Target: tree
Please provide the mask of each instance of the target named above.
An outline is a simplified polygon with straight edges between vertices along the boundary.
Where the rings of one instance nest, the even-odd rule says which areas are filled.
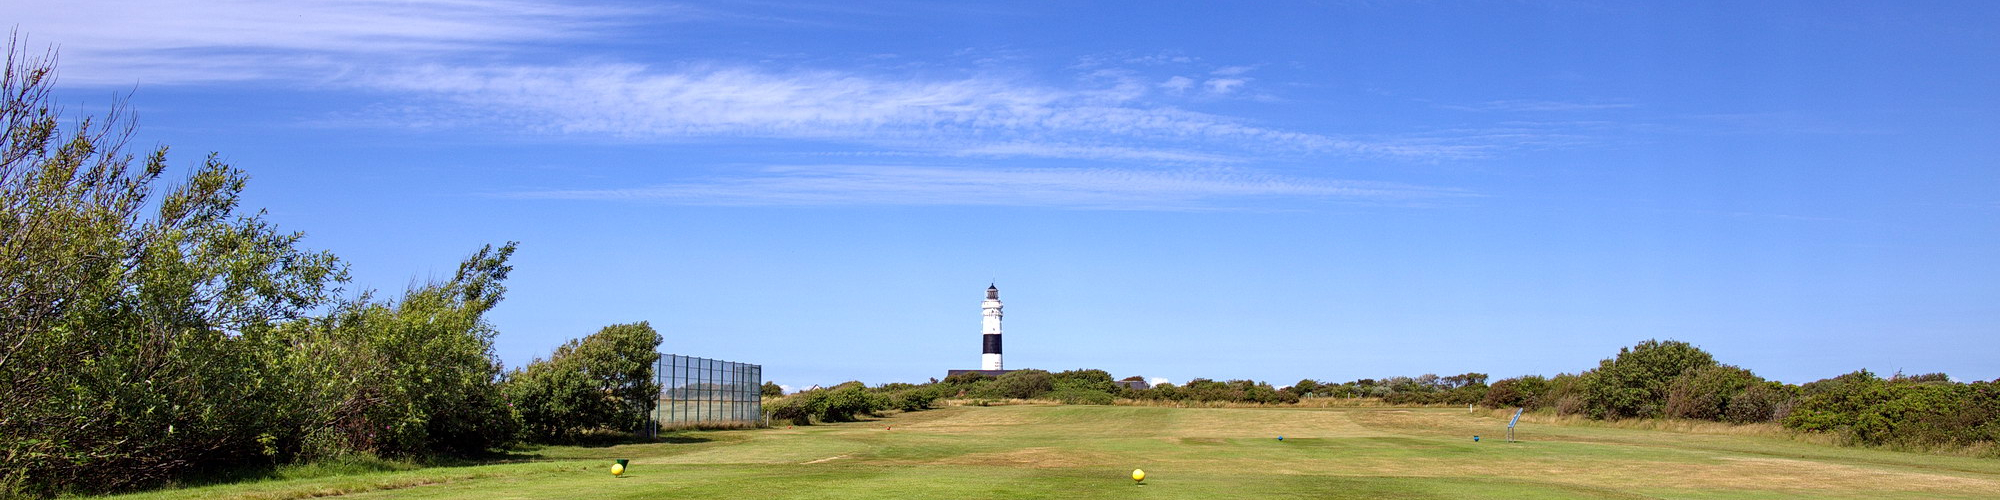
[[[268,332],[245,335],[264,354],[269,383],[275,386],[285,407],[272,417],[286,428],[274,433],[274,451],[307,459],[356,453],[390,456],[413,456],[440,453],[474,453],[513,442],[518,424],[496,384],[502,368],[491,347],[497,332],[483,316],[502,300],[514,242],[498,247],[487,245],[463,261],[451,279],[414,286],[395,300],[376,300],[368,293],[340,305],[325,316],[291,322]]]
[[[1305,397],[1313,395],[1320,389],[1321,385],[1319,382],[1311,379],[1302,379],[1285,390],[1301,397]]]
[[[1622,348],[1616,358],[1602,360],[1599,367],[1585,377],[1585,408],[1592,418],[1609,419],[1636,417],[1658,417],[1662,415],[1670,383],[1681,374],[1693,369],[1717,365],[1712,355],[1686,342],[1647,340],[1629,348]]]
[[[761,397],[771,398],[784,396],[784,392],[782,387],[774,382],[770,381],[765,381],[760,388],[760,393]]]
[[[1048,371],[1032,370],[1012,370],[997,377],[994,382],[994,389],[998,397],[1024,399],[1037,397],[1052,390],[1054,385],[1054,378]]]
[[[1515,407],[1531,409],[1538,409],[1546,403],[1541,399],[1549,388],[1549,381],[1542,376],[1526,376],[1499,380],[1492,384],[1482,401],[1482,405],[1491,408],[1504,408]]]
[[[1115,384],[1110,374],[1102,370],[1090,369],[1076,369],[1052,374],[1053,386],[1054,390],[1089,391],[1103,392],[1108,394],[1117,391],[1119,386]]]
[[[1763,379],[1748,370],[1728,365],[1714,365],[1694,367],[1682,373],[1669,384],[1664,413],[1666,417],[1708,420],[1723,420],[1730,403],[1748,388],[1762,384]]]
[[[260,459],[268,448],[256,439],[272,433],[273,390],[244,337],[301,316],[335,297],[346,270],[331,254],[299,249],[300,233],[281,232],[258,213],[237,212],[246,175],[210,155],[177,186],[162,190],[157,181],[167,170],[167,148],[155,148],[140,162],[124,148],[135,126],[115,107],[103,117],[83,117],[66,129],[50,96],[55,65],[53,56],[29,57],[11,41],[0,77],[0,120],[5,127],[0,154],[0,457],[0,490],[45,496],[66,488],[103,492],[163,480],[189,468],[224,460]]]
[[[532,438],[552,442],[568,442],[587,430],[639,431],[646,425],[661,389],[653,373],[658,357],[657,348],[663,339],[647,322],[607,326],[585,338],[572,340],[557,348],[549,359],[535,361],[508,374],[505,391],[521,415],[522,421]]]

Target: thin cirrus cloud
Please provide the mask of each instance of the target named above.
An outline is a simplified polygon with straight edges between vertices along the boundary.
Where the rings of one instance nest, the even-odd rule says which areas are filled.
[[[1497,100],[1468,105],[1441,105],[1442,108],[1464,111],[1532,112],[1571,112],[1598,111],[1634,108],[1635,104],[1611,102],[1574,102],[1518,99],[1516,100]]]
[[[119,0],[66,0],[59,2],[26,2],[8,7],[11,20],[30,41],[56,44],[64,56],[62,77],[65,83],[87,85],[192,84],[228,81],[287,79],[317,80],[344,71],[400,60],[517,47],[536,42],[587,36],[617,25],[616,19],[642,12],[634,9],[578,6],[539,0],[155,0],[136,2]],[[692,10],[655,6],[644,12],[694,17]]]
[[[581,7],[543,0],[167,0],[133,3],[100,0],[31,3],[19,11],[24,32],[62,46],[65,84],[98,85],[199,85],[225,82],[310,83],[315,90],[353,89],[381,96],[385,102],[317,121],[326,124],[524,131],[550,136],[655,141],[753,138],[826,141],[885,153],[967,157],[1015,157],[1193,164],[1231,164],[1279,156],[1327,154],[1426,161],[1484,156],[1495,145],[1426,138],[1366,138],[1287,130],[1228,116],[1188,111],[1160,103],[1195,86],[1213,95],[1240,92],[1251,65],[1214,69],[1213,78],[1172,80],[1164,89],[1113,70],[1067,87],[993,76],[934,79],[830,70],[773,69],[731,62],[655,65],[610,62],[551,64],[464,63],[470,60],[504,61],[512,51],[569,39],[617,37],[625,18],[693,22],[722,14],[683,6]]]
[[[1238,210],[1316,202],[1410,205],[1434,204],[1474,195],[1461,190],[1390,183],[1290,177],[1239,169],[1204,168],[1173,170],[1149,169],[980,169],[941,167],[844,165],[765,167],[749,172],[638,188],[512,192],[498,195],[509,198],[654,202],[678,205],[723,206],[839,206],[843,205],[1014,206],[1093,210]]]
[[[383,121],[401,123],[417,118],[455,123],[486,122],[543,133],[596,135],[635,139],[730,137],[844,140],[963,156],[974,155],[1155,160],[1197,160],[1280,154],[1322,154],[1427,160],[1481,156],[1484,146],[1434,141],[1365,140],[1255,126],[1230,117],[1141,104],[1128,94],[1040,86],[1008,79],[980,77],[943,80],[894,79],[837,71],[774,72],[745,66],[695,65],[662,70],[643,65],[611,63],[569,66],[419,66],[366,77],[361,84],[372,89],[427,97],[427,104],[400,111],[415,116],[382,116]]]

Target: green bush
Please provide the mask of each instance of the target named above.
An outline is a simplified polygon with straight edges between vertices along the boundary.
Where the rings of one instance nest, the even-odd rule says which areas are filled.
[[[1594,372],[1586,372],[1582,374],[1560,374],[1550,379],[1546,390],[1537,400],[1560,415],[1578,415],[1587,413],[1586,396],[1586,387],[1590,385]]]
[[[1065,404],[1092,405],[1110,405],[1116,400],[1115,396],[1109,392],[1096,390],[1069,388],[1071,389],[1059,389],[1051,392],[1044,396],[1045,398],[1057,400]]]
[[[519,422],[496,385],[501,369],[491,350],[495,332],[482,316],[501,300],[513,242],[496,249],[488,246],[466,259],[452,279],[412,288],[396,301],[374,301],[367,294],[338,308],[325,317],[288,324],[261,339],[275,348],[269,364],[278,375],[273,381],[292,405],[275,418],[285,426],[279,436],[297,436],[296,454],[304,459],[360,452],[396,458],[437,453],[475,453],[514,442]]]
[[[1541,376],[1532,375],[1501,380],[1493,383],[1481,401],[1481,405],[1490,408],[1507,408],[1516,407],[1530,409],[1540,409],[1543,405],[1542,397],[1549,389],[1549,380]]]
[[[934,408],[937,401],[943,397],[944,387],[936,385],[927,385],[898,390],[890,394],[892,408],[907,412],[919,411]]]
[[[1603,419],[1659,417],[1663,415],[1670,384],[1679,376],[1693,369],[1717,365],[1712,355],[1685,342],[1648,340],[1630,348],[1622,348],[1615,358],[1606,359],[1583,380],[1583,402],[1587,413],[1594,418]]]
[[[865,387],[857,385],[845,385],[826,390],[827,393],[819,405],[817,416],[823,422],[848,422],[857,420],[860,416],[871,415],[890,406],[888,399],[881,395],[868,392]]]
[[[823,390],[815,390],[800,393],[766,402],[763,406],[764,410],[771,420],[788,422],[794,425],[811,425],[813,417],[819,413],[819,409],[823,404],[827,391]]]
[[[1713,365],[1692,368],[1676,377],[1669,385],[1663,411],[1666,417],[1707,420],[1723,420],[1730,402],[1750,387],[1763,384],[1763,379],[1744,369],[1727,365]]]
[[[178,186],[162,189],[157,182],[166,169],[166,149],[154,149],[140,162],[124,151],[117,113],[64,128],[47,97],[54,63],[22,57],[11,44],[0,97],[8,124],[0,175],[0,289],[0,346],[0,439],[0,491],[34,496],[112,491],[168,481],[195,469],[278,464],[326,458],[478,452],[513,441],[518,424],[494,384],[500,368],[492,353],[493,328],[482,318],[502,298],[512,245],[483,249],[462,264],[452,279],[413,287],[395,300],[377,301],[367,292],[345,302],[337,301],[347,268],[330,254],[300,249],[302,234],[278,231],[260,212],[239,210],[248,177],[211,155]]]
[[[1116,393],[1120,388],[1109,373],[1102,370],[1088,369],[1077,369],[1052,374],[1052,391],[1091,391],[1107,393]]]
[[[1788,415],[1791,406],[1797,397],[1795,387],[1781,383],[1769,381],[1748,386],[1742,393],[1730,399],[1723,412],[1723,420],[1734,423],[1749,423],[1777,421]]]
[[[589,336],[564,343],[546,360],[537,359],[525,367],[509,372],[503,387],[510,403],[519,414],[529,438],[543,442],[572,442],[585,431],[600,430],[636,432],[646,428],[661,389],[654,376],[654,367],[659,357],[657,349],[663,338],[649,324],[641,323],[608,326]]]
[[[1805,385],[1806,394],[1782,421],[1785,427],[1805,431],[1834,433],[1858,444],[1894,444],[1923,446],[1960,445],[2000,441],[2000,384],[1989,382],[1962,384],[1945,381],[1917,381],[1912,378],[1880,379],[1865,370]]]
[[[1030,369],[1009,371],[996,378],[987,397],[1025,399],[1040,397],[1054,388],[1054,378],[1048,371]]]

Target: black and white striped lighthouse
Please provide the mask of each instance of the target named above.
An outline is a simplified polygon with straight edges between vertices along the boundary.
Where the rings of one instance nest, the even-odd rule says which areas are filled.
[[[990,284],[986,292],[985,299],[982,303],[983,314],[982,323],[982,370],[1003,370],[1002,353],[1001,325],[1003,314],[1003,307],[998,295],[999,291],[996,286]]]

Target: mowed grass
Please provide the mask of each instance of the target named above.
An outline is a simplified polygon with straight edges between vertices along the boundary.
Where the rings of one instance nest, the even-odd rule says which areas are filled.
[[[300,498],[338,495],[344,498],[493,499],[540,498],[647,499],[686,498],[1453,498],[2000,498],[2000,460],[1824,446],[1773,436],[1626,429],[1602,426],[1523,423],[1515,443],[1503,441],[1505,420],[1492,413],[1469,414],[1463,409],[1336,408],[1205,409],[1089,406],[951,407],[855,423],[789,428],[685,433],[670,442],[593,448],[555,447],[539,450],[534,461],[278,480],[144,493],[131,498]],[[614,478],[607,471],[614,457],[634,463],[626,477]],[[1127,478],[1134,467],[1149,473],[1143,487]]]

